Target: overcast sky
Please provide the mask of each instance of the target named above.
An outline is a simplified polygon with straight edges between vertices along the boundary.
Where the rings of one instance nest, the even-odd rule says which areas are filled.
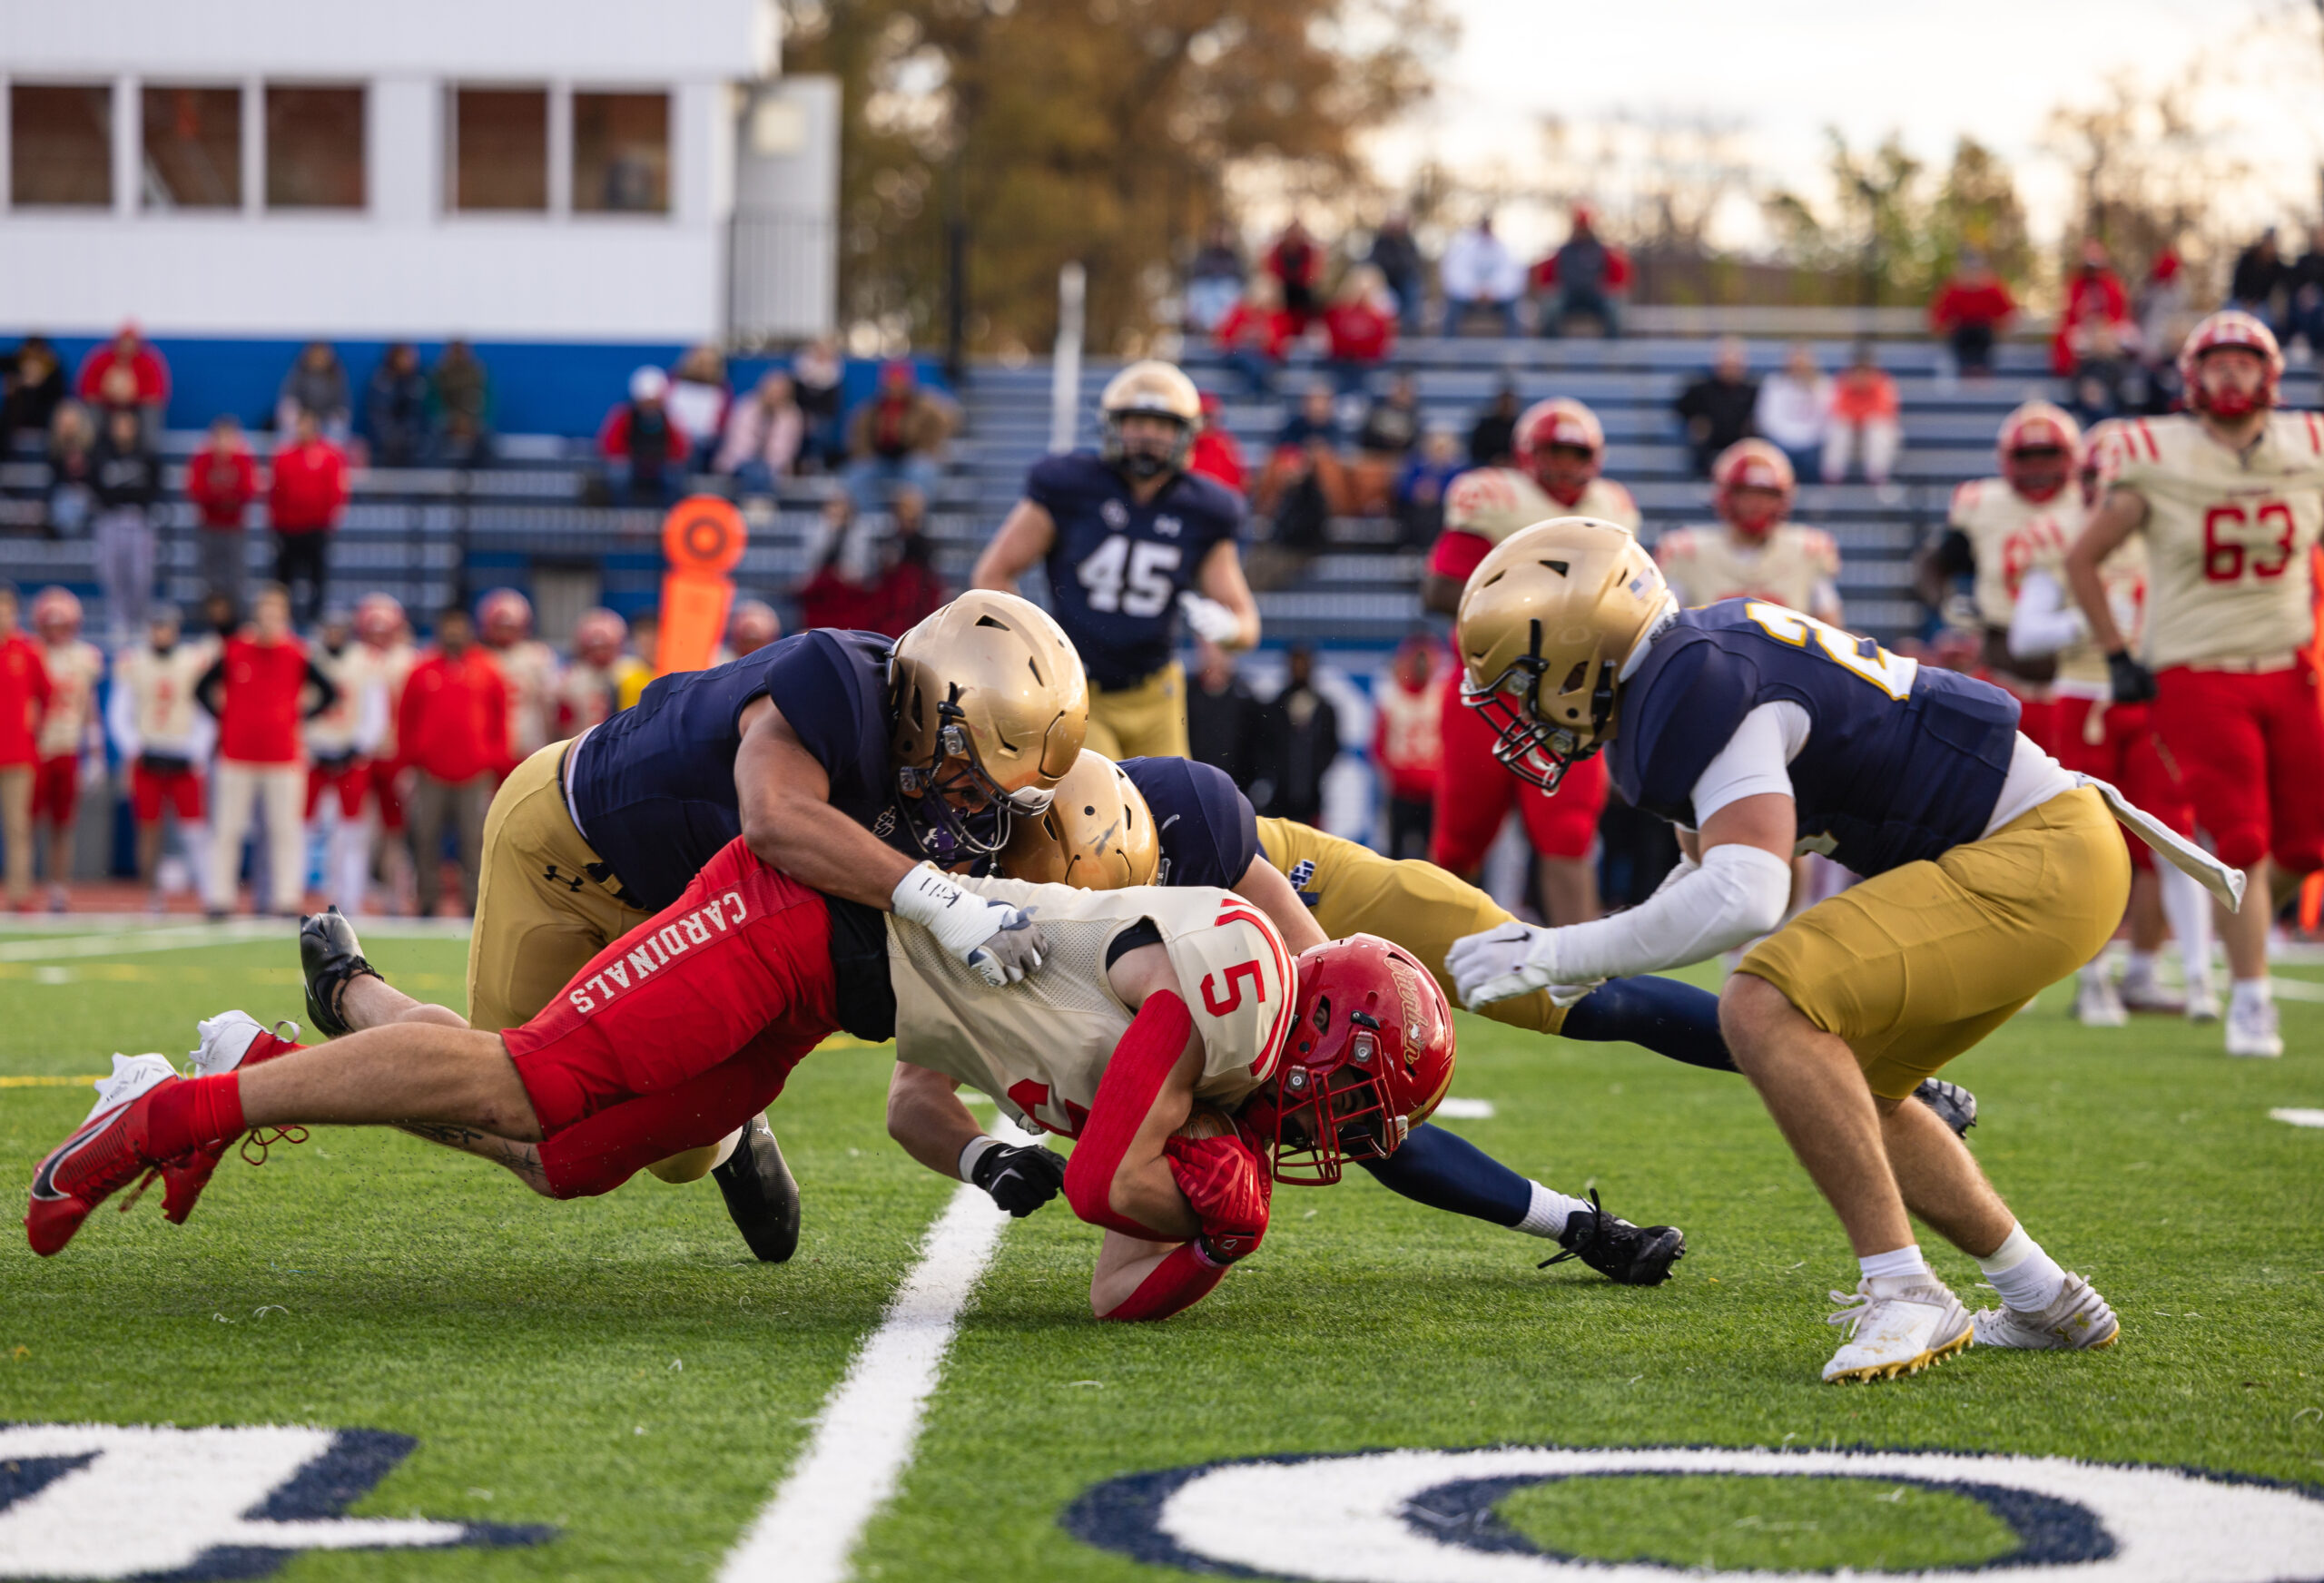
[[[1618,113],[1712,117],[1742,124],[1753,160],[1786,184],[1820,194],[1827,125],[1838,125],[1856,146],[1869,146],[1895,129],[1921,157],[1941,164],[1963,132],[2000,151],[2014,167],[2036,231],[2054,233],[2069,211],[2065,175],[2038,147],[2045,117],[2060,103],[2094,98],[2108,74],[2125,68],[2157,82],[2208,57],[2221,84],[2204,107],[2260,174],[2244,207],[2290,221],[2315,205],[2324,147],[2324,61],[2307,0],[1955,0],[1942,8],[1886,0],[1662,0],[1590,5],[1529,0],[1440,0],[1464,25],[1433,103],[1375,142],[1375,162],[1393,178],[1432,156],[1458,172],[1517,163],[1540,146],[1537,124],[1548,114],[1580,123]],[[1510,224],[1540,227],[1547,221],[1510,215]]]

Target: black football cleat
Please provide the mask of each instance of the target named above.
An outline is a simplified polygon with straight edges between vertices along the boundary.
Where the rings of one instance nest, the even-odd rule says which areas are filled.
[[[1660,1284],[1668,1278],[1672,1265],[1685,1254],[1684,1233],[1670,1225],[1640,1227],[1602,1210],[1595,1189],[1590,1190],[1591,1209],[1572,1214],[1558,1240],[1564,1252],[1541,1263],[1540,1269],[1577,1258],[1617,1283],[1647,1286]]]
[[[1965,1138],[1967,1132],[1976,1125],[1978,1116],[1977,1100],[1974,1093],[1960,1085],[1941,1079],[1930,1078],[1923,1081],[1915,1089],[1914,1096],[1937,1115],[1957,1136]]]
[[[732,1155],[712,1171],[734,1223],[757,1259],[770,1263],[788,1261],[797,1247],[801,1224],[800,1191],[763,1114],[753,1116]]]
[[[358,976],[381,977],[362,955],[359,941],[350,923],[334,904],[320,913],[301,918],[299,938],[309,1026],[328,1037],[342,1037],[353,1031],[340,1014],[340,1002],[347,982]]]

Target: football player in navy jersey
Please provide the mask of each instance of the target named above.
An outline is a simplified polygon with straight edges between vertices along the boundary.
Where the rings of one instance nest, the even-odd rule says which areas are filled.
[[[1909,1374],[1976,1342],[2032,1349],[2104,1347],[2119,1336],[2117,1317],[2086,1281],[2063,1270],[2026,1234],[1959,1140],[1907,1098],[1921,1083],[2096,953],[2112,933],[2127,895],[2130,868],[2116,819],[2233,905],[2231,873],[2098,783],[2069,773],[2019,732],[2016,700],[1988,683],[1917,664],[1796,611],[1746,598],[1681,612],[1653,561],[1623,529],[1588,518],[1560,518],[1521,530],[1477,565],[1464,588],[1456,632],[1468,702],[1496,728],[1498,758],[1521,778],[1552,788],[1570,764],[1602,751],[1625,798],[1679,827],[1686,861],[1648,902],[1613,918],[1548,930],[1511,923],[1458,941],[1446,961],[1471,1008],[1551,987],[1563,998],[1593,982],[1705,960],[1759,937],[1721,993],[1727,1045],[1844,1225],[1861,1264],[1856,1295],[1835,1293],[1849,1337],[1822,1371],[1827,1381]],[[1908,1210],[1976,1260],[2002,1304],[1970,1316],[1914,1243]],[[1866,880],[1784,923],[1797,850],[1825,850]]]
[[[1175,655],[1181,614],[1196,634],[1230,650],[1248,648],[1259,640],[1259,615],[1239,560],[1246,507],[1237,494],[1185,467],[1201,417],[1196,388],[1172,364],[1145,360],[1129,366],[1108,383],[1101,398],[1102,450],[1046,457],[1029,470],[1023,495],[980,558],[971,575],[971,586],[1011,592],[1035,564],[1046,565],[1052,610],[1082,657],[1090,683],[1089,745],[1109,757],[1187,754],[1185,674]]]
[[[468,1018],[396,991],[365,962],[351,926],[334,910],[305,919],[300,935],[310,1023],[330,1037],[394,1020],[425,1021],[500,1031],[533,1018],[602,948],[676,900],[701,868],[738,835],[762,860],[822,894],[923,922],[947,949],[994,983],[1013,982],[1040,965],[1039,930],[1014,909],[966,892],[938,871],[999,850],[1015,818],[1039,812],[1081,749],[1088,685],[1071,644],[1049,616],[1015,595],[972,592],[949,604],[894,643],[877,634],[811,629],[724,665],[656,679],[637,703],[573,740],[537,751],[504,781],[487,819],[485,869],[468,955]],[[743,1133],[655,1168],[666,1180],[687,1180],[714,1170],[743,1234],[762,1259],[787,1258],[797,1238],[797,1193],[763,1118]],[[884,929],[873,915],[859,939],[834,937],[833,952],[885,964]]]

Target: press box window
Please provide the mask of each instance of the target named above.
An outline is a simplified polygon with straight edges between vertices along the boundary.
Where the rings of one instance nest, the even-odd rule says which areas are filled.
[[[669,211],[669,95],[659,93],[576,92],[573,96],[573,208],[576,211],[665,213]]]
[[[108,208],[113,202],[112,145],[112,88],[107,84],[18,84],[9,90],[10,201],[15,206]]]
[[[365,90],[359,86],[267,86],[266,91],[266,205],[271,209],[363,209],[367,203]]]
[[[236,88],[146,85],[142,89],[143,169],[143,206],[150,210],[238,208],[241,202],[241,92]]]
[[[466,211],[544,211],[548,206],[548,96],[546,89],[464,88],[451,90],[447,142],[448,191],[451,209]]]

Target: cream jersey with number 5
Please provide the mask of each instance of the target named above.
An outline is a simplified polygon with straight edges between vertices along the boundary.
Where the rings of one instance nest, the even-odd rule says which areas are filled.
[[[1967,480],[1956,487],[1950,505],[1949,526],[1968,539],[1975,565],[1974,600],[1979,618],[1988,626],[2006,628],[2011,621],[2025,573],[2044,561],[2058,562],[2082,530],[2085,515],[2079,491],[2070,482],[2053,498],[2036,503],[2017,493],[2004,477]]]
[[[1841,564],[1837,546],[1827,532],[1788,522],[1778,524],[1760,544],[1747,543],[1722,525],[1683,527],[1661,535],[1654,553],[1671,589],[1683,606],[1695,607],[1738,596],[1761,599],[1828,621],[1839,618],[1837,582]]]
[[[2309,552],[2324,530],[2324,418],[2313,413],[2273,412],[2254,446],[2239,454],[2212,438],[2194,417],[2182,415],[2132,420],[2107,449],[2104,464],[2109,487],[2136,492],[2148,507],[2143,527],[2148,551],[2147,619],[2142,657],[2152,668],[2241,661],[2283,662],[2309,642],[2314,629]]]
[[[962,887],[1031,913],[1048,942],[1044,965],[1019,983],[995,989],[917,926],[889,918],[888,934],[898,1058],[943,1074],[983,1092],[1028,1129],[1078,1135],[1116,1046],[1134,1018],[1108,982],[1106,949],[1118,935],[1147,919],[1157,929],[1206,1053],[1196,1096],[1232,1108],[1274,1073],[1293,1018],[1293,959],[1275,928],[1239,895],[1206,888],[1137,888],[1102,892],[1002,880],[955,879]]]

